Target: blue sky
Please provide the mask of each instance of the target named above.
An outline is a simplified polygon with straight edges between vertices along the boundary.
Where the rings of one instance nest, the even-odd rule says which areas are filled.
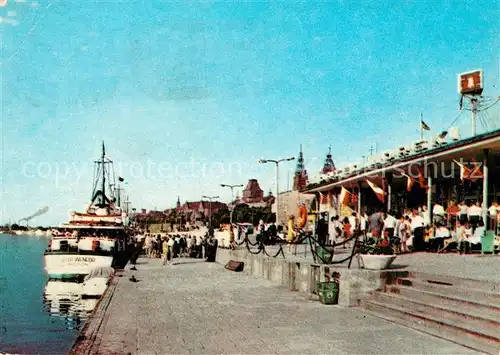
[[[102,1],[52,1],[10,0],[0,10],[2,94],[1,139],[1,222],[15,221],[48,204],[51,212],[31,222],[35,224],[54,224],[66,221],[69,210],[81,210],[88,201],[92,183],[92,161],[99,156],[100,140],[105,140],[111,158],[117,162],[117,174],[124,176],[133,207],[162,209],[173,206],[179,193],[182,201],[199,199],[203,195],[218,195],[227,202],[231,193],[218,185],[245,183],[251,178],[258,178],[264,190],[275,189],[275,167],[257,164],[257,159],[296,156],[302,143],[309,175],[317,177],[330,143],[336,165],[359,161],[376,141],[380,152],[419,138],[419,118],[422,111],[426,122],[436,132],[448,127],[458,113],[457,73],[482,67],[485,74],[485,96],[499,95],[499,3],[495,1],[331,1],[327,2],[187,1],[142,2]],[[293,175],[294,162],[281,168],[280,189],[287,188],[288,167]],[[465,136],[471,128],[465,113],[458,122]],[[497,109],[489,112],[493,119],[500,120]]]

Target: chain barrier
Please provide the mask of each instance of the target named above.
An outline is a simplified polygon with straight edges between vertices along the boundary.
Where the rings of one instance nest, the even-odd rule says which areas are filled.
[[[245,245],[245,249],[251,254],[256,255],[261,254],[275,258],[281,255],[285,260],[286,258],[285,253],[283,249],[283,245],[286,244],[291,246],[294,245],[308,245],[311,251],[315,263],[319,261],[324,264],[340,264],[349,261],[348,268],[350,268],[353,259],[358,253],[359,248],[366,242],[360,239],[361,233],[354,233],[354,235],[342,242],[330,244],[325,244],[312,235],[307,235],[302,231],[297,239],[290,242],[280,239],[274,244],[279,246],[279,249],[273,254],[269,254],[266,249],[266,245],[258,235],[256,242],[251,242],[247,234],[240,242],[235,241],[233,245],[238,246]],[[352,249],[347,257],[337,260],[333,260],[335,252],[335,248],[345,245],[352,241],[354,241]],[[253,250],[251,249],[257,245],[257,250]],[[323,250],[320,254],[319,250]]]

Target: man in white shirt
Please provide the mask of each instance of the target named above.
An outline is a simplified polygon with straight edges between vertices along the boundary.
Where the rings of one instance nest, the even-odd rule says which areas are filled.
[[[482,220],[482,214],[483,210],[482,208],[478,206],[476,202],[474,202],[468,209],[468,219],[473,231],[475,230],[480,220]]]
[[[427,206],[423,206],[422,209],[422,215],[424,222],[425,227],[430,226],[431,224],[430,211],[428,211]]]
[[[340,238],[342,235],[342,228],[343,228],[342,224],[339,220],[338,216],[335,216],[331,218],[331,225],[330,223],[331,229],[330,228],[329,239],[331,245],[335,244],[337,238]]]
[[[496,232],[497,220],[497,215],[500,209],[496,201],[494,201],[488,210],[489,218],[489,230],[492,230]]]
[[[397,220],[395,218],[391,213],[387,213],[383,223],[384,223],[383,232],[388,232],[387,233],[387,236],[388,240],[392,241],[394,237],[394,232],[397,224]]]
[[[351,216],[348,217],[349,223],[351,226],[351,230],[352,232],[359,228],[358,224],[358,219],[355,212],[354,211],[351,215]]]
[[[460,210],[458,214],[460,223],[463,225],[468,221],[468,206],[467,206],[464,201],[460,202],[458,206]]]
[[[439,226],[437,225],[441,225],[444,221],[446,213],[443,207],[443,206],[438,203],[435,203],[432,211],[434,225]]]
[[[469,239],[469,242],[476,245],[481,243],[483,235],[484,235],[485,231],[485,227],[483,222],[481,221],[480,221],[477,228],[475,230],[472,235]]]
[[[442,250],[444,246],[445,240],[451,238],[450,231],[443,225],[445,224],[442,224],[437,227],[434,238],[434,250],[438,252]]]
[[[366,235],[366,229],[367,225],[368,217],[366,213],[366,212],[362,214],[360,218],[360,230],[362,234],[362,235]]]
[[[424,231],[425,223],[423,217],[420,216],[417,210],[413,210],[413,215],[411,218],[411,229],[413,233],[413,250],[416,251],[422,251],[424,248]]]

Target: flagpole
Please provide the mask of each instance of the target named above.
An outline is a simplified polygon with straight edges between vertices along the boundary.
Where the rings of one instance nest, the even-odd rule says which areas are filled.
[[[423,113],[421,113],[420,120],[420,139],[422,142],[423,138]]]

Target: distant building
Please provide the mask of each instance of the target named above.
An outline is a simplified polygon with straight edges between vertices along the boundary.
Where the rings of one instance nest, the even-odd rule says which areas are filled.
[[[151,210],[147,212],[146,209],[141,209],[141,212],[137,213],[134,214],[134,220],[138,221],[139,222],[147,222],[148,220],[152,221],[156,221],[159,222],[165,219],[167,215],[164,211],[157,211]]]
[[[246,187],[243,191],[242,196],[237,198],[232,204],[234,206],[242,204],[246,204],[252,207],[266,207],[271,206],[274,202],[275,198],[270,191],[267,196],[264,196],[264,191],[260,187],[258,181],[255,179],[250,179],[248,182]]]
[[[300,150],[299,155],[297,161],[296,169],[293,182],[293,191],[299,191],[307,187],[308,183],[308,176],[306,168],[305,170],[304,159],[302,149],[302,145],[300,145]]]
[[[186,220],[192,223],[194,223],[208,217],[209,215],[214,213],[220,209],[224,209],[228,206],[224,203],[216,201],[204,201],[186,202],[181,205],[179,198],[175,210],[176,214],[185,216]]]
[[[331,147],[330,145],[328,153],[325,160],[323,168],[321,172],[323,174],[334,173],[336,170],[336,168],[332,158],[331,151]]]

